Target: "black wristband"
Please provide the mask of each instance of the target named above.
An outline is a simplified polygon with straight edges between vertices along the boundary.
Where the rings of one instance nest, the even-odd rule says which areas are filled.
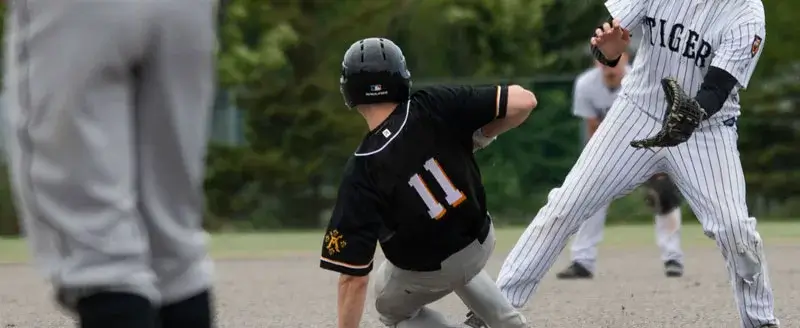
[[[622,55],[621,55],[615,59],[611,60],[605,57],[599,49],[595,45],[590,45],[592,55],[597,61],[606,66],[611,67],[616,67],[620,60]],[[609,16],[605,22],[597,27],[598,29],[602,29],[602,26],[604,23],[613,24],[613,17]],[[591,36],[595,36],[594,30]]]
[[[507,113],[508,97],[508,87],[509,86],[505,85],[504,86],[500,86],[500,92],[498,104],[498,110],[496,119],[497,118],[503,118],[505,117]]]
[[[615,59],[611,60],[607,59],[597,47],[592,45],[591,47],[591,51],[593,55],[593,56],[597,61],[606,66],[613,67],[617,66],[621,58],[621,55]]]

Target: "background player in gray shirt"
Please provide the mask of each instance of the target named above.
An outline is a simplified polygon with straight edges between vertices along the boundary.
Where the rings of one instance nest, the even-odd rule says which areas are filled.
[[[8,157],[15,200],[38,269],[53,284],[60,304],[78,317],[81,328],[203,328],[211,326],[211,267],[202,226],[204,161],[214,86],[215,0],[137,0],[115,1],[81,0],[28,0],[8,2],[6,22],[6,110],[3,114]]]
[[[631,69],[627,62],[630,55],[626,53],[617,67],[609,67],[596,62],[594,67],[585,71],[576,79],[573,97],[573,114],[584,120],[584,142],[588,141],[601,123],[617,96],[623,77]],[[680,227],[681,223],[680,196],[676,188],[666,175],[659,174],[650,179],[645,185],[647,189],[647,202],[655,211],[656,241],[661,251],[661,259],[664,263],[666,275],[672,277],[682,276],[683,270],[683,256],[680,246]],[[605,206],[581,225],[571,245],[571,265],[556,275],[559,279],[593,278],[598,250],[597,246],[603,239],[603,230],[609,206]]]

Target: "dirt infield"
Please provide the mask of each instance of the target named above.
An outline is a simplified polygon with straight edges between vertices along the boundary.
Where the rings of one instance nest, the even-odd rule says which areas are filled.
[[[537,327],[587,327],[659,327],[670,328],[685,327],[736,328],[738,322],[721,258],[714,247],[697,246],[687,249],[687,275],[678,279],[664,278],[655,248],[601,248],[598,276],[592,281],[565,282],[554,279],[552,271],[525,312]],[[220,261],[217,265],[220,327],[230,328],[265,327],[284,328],[335,327],[335,287],[336,275],[317,269],[316,256],[308,255],[253,261]],[[0,327],[31,328],[71,327],[70,320],[54,309],[47,297],[48,290],[31,268],[23,265],[0,265]],[[768,251],[779,314],[785,328],[800,328],[800,246],[772,246]],[[459,321],[466,310],[457,298],[451,296],[433,305]],[[373,309],[368,308],[362,327],[380,327]],[[490,266],[490,272],[495,275],[506,253],[497,253]],[[568,263],[563,253],[556,270]]]

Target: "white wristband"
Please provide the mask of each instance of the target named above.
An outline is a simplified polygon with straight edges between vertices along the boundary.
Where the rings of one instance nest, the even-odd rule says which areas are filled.
[[[474,132],[472,137],[473,141],[473,152],[486,147],[498,138],[496,136],[492,137],[488,137],[484,135],[482,129],[479,129]]]

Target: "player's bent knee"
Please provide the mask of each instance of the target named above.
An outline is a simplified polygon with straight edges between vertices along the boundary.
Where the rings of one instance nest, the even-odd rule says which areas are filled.
[[[395,315],[388,304],[386,300],[378,296],[374,302],[376,311],[379,315],[379,320],[387,326],[392,326],[403,320],[402,316]]]
[[[562,186],[551,190],[548,196],[547,202],[541,209],[537,217],[543,217],[541,224],[562,226],[566,223],[571,224],[576,229],[584,221],[599,210],[606,204],[601,201],[596,199],[584,191],[577,195],[568,193]]]
[[[385,308],[382,310],[377,310],[379,317],[379,321],[385,325],[389,327],[394,327],[405,320],[413,317],[415,313],[409,314],[404,314],[406,315],[395,313],[389,311]],[[376,310],[378,307],[376,303]]]
[[[384,290],[380,290],[376,295],[375,303],[375,308],[379,315],[381,322],[388,326],[393,326],[404,320],[411,318],[420,309],[411,309],[404,304],[398,303],[397,298],[389,294]]]
[[[745,232],[742,238],[736,242],[734,258],[735,263],[736,273],[739,277],[749,284],[753,283],[762,273],[764,255],[762,238],[755,228],[756,218],[750,217],[743,222],[746,227],[744,230]]]
[[[736,245],[735,253],[732,257],[734,261],[736,274],[744,281],[749,284],[752,284],[762,274],[762,267],[763,249],[760,241],[758,242],[741,242]]]
[[[589,217],[592,212],[586,212],[590,214],[582,214],[577,212],[573,209],[565,208],[550,208],[546,206],[541,209],[541,211],[547,211],[545,215],[537,215],[531,223],[531,228],[552,233],[556,233],[560,236],[568,237],[577,232],[581,224]]]
[[[740,222],[735,226],[721,228],[716,231],[706,231],[706,235],[713,237],[734,269],[737,276],[749,285],[757,280],[762,273],[762,263],[764,258],[763,243],[759,233],[755,229],[756,218],[750,217]],[[737,229],[736,238],[730,238],[728,234],[724,234],[722,229]]]

